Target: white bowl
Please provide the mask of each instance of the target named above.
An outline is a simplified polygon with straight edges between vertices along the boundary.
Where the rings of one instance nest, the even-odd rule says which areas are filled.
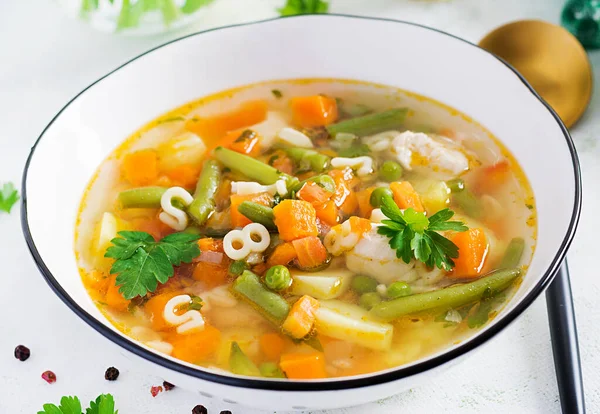
[[[42,133],[31,152],[24,173],[22,226],[31,252],[44,277],[55,292],[72,310],[108,340],[101,339],[98,346],[108,346],[112,342],[125,349],[147,369],[179,385],[232,402],[269,409],[318,409],[353,405],[382,398],[407,389],[487,341],[520,315],[548,285],[562,260],[574,235],[580,211],[581,195],[579,164],[571,138],[558,117],[514,69],[484,50],[451,35],[410,23],[387,20],[336,15],[315,15],[271,20],[208,31],[188,36],[152,50],[130,61],[88,87],[64,107]],[[211,372],[158,353],[123,335],[108,322],[91,301],[80,279],[72,247],[75,218],[84,189],[98,165],[124,138],[148,121],[170,109],[197,98],[230,88],[267,80],[314,77],[355,79],[394,86],[436,99],[469,115],[501,139],[523,167],[535,192],[539,226],[537,247],[527,274],[513,299],[491,323],[467,340],[429,357],[394,369],[350,378],[308,381],[265,380]]]

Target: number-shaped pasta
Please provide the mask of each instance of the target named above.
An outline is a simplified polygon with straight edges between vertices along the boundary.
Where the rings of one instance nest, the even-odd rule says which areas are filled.
[[[184,189],[180,187],[171,187],[161,196],[161,206],[164,211],[159,214],[159,219],[164,223],[175,230],[180,231],[185,230],[188,224],[188,217],[186,213],[180,209],[172,205],[172,201],[176,199],[182,202],[186,206],[190,205],[194,198]]]
[[[258,223],[252,223],[239,230],[233,230],[226,234],[223,241],[223,245],[225,253],[228,257],[234,260],[240,260],[245,258],[252,252],[261,253],[267,249],[270,243],[270,235],[266,227]]]
[[[191,301],[191,297],[185,294],[176,296],[169,300],[165,306],[163,313],[163,316],[166,322],[172,325],[177,326],[176,331],[181,334],[185,333],[191,330],[198,329],[203,329],[205,324],[204,320],[200,312],[196,310],[189,310],[181,315],[176,313],[182,305],[188,305]]]

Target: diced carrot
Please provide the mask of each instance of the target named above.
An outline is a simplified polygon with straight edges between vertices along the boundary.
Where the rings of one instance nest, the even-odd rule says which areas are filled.
[[[198,363],[207,360],[218,348],[221,341],[221,332],[216,328],[206,324],[203,330],[183,335],[179,334],[173,334],[174,338],[169,341],[173,347],[172,355],[176,358],[192,363]]]
[[[158,159],[156,151],[152,150],[141,150],[126,155],[124,158],[122,168],[124,176],[133,186],[144,186],[154,183],[157,179],[159,174],[158,167]]]
[[[500,188],[504,184],[507,182],[510,176],[510,164],[505,160],[496,164],[480,169],[477,173],[474,185],[474,191],[478,194],[487,194],[492,193]]]
[[[201,251],[200,259],[202,259],[202,252],[216,252],[222,254],[222,258],[220,263],[216,263],[209,261],[198,261],[194,269],[192,277],[196,280],[204,282],[207,288],[212,288],[227,283],[228,279],[228,271],[231,260],[224,254],[223,241],[210,238],[204,238],[197,241]]]
[[[147,217],[143,217],[137,218],[130,220],[132,227],[139,231],[147,232],[153,236],[155,240],[159,240],[165,236],[172,233],[174,230],[159,219],[158,215],[159,214],[155,212],[153,217],[149,218]]]
[[[197,117],[191,119],[186,122],[185,127],[188,130],[195,133],[204,139],[208,149],[211,148],[217,140],[221,140],[226,133],[232,131],[258,124],[266,119],[268,107],[267,101],[261,100],[247,101],[241,105],[235,110],[210,117],[205,118]]]
[[[348,220],[350,224],[351,232],[361,235],[368,232],[372,229],[371,222],[369,219],[362,218],[355,216],[351,216]]]
[[[291,309],[282,326],[282,329],[291,336],[297,339],[303,338],[310,333],[315,321],[315,314],[319,307],[319,302],[310,296],[305,295],[295,302]]]
[[[347,216],[352,215],[358,206],[358,201],[355,193],[352,189],[353,174],[352,174],[351,170],[340,170],[337,169],[329,171],[328,175],[332,177],[335,183],[336,189],[333,199],[337,207]]]
[[[176,292],[172,291],[152,296],[144,306],[144,309],[150,318],[152,325],[153,329],[160,331],[167,329],[172,326],[166,322],[164,318],[164,309],[168,301],[182,292]]]
[[[119,287],[116,284],[116,275],[111,275],[107,284],[107,291],[105,296],[104,301],[108,306],[114,310],[119,311],[127,311],[130,301],[124,298],[119,291]]]
[[[328,254],[326,249],[320,239],[315,236],[310,236],[292,241],[295,250],[297,255],[298,264],[303,268],[309,269],[310,268],[314,268],[324,263],[328,258]]]
[[[324,223],[330,226],[333,226],[337,224],[339,220],[338,209],[334,201],[330,200],[318,208],[316,208],[316,216]]]
[[[300,200],[293,200],[285,199],[273,209],[275,219],[275,223],[278,229],[281,239],[285,241],[290,241],[305,237],[318,235],[318,229],[316,221],[316,212],[313,206],[308,202]]]
[[[459,250],[459,257],[454,260],[455,266],[451,274],[458,277],[476,277],[481,274],[488,254],[489,246],[484,231],[480,228],[472,228],[464,232],[456,233],[452,238],[452,242],[458,246]]]
[[[276,333],[268,333],[262,335],[259,339],[259,343],[262,353],[270,360],[279,360],[283,351],[285,347],[285,341],[280,334]]]
[[[392,190],[394,199],[399,208],[403,209],[412,208],[416,211],[420,212],[424,212],[425,210],[418,194],[413,187],[408,181],[404,181],[400,182],[392,182],[390,185],[390,189]]]
[[[254,157],[258,156],[260,153],[260,136],[255,132],[248,129],[243,131],[243,132],[227,147],[234,151]]]
[[[170,186],[179,186],[185,188],[194,188],[198,180],[201,168],[198,166],[188,164],[184,164],[177,167],[165,173],[170,180]]]
[[[266,263],[262,262],[255,265],[251,268],[252,272],[258,275],[262,275],[261,276],[268,270],[268,267]]]
[[[364,218],[370,218],[373,208],[370,202],[370,198],[372,193],[376,187],[369,187],[357,192],[356,193],[359,211],[359,215]]]
[[[323,353],[317,352],[313,353],[293,353],[283,354],[280,359],[280,367],[289,379],[313,379],[326,378],[327,376],[325,368],[325,358]]]
[[[278,245],[271,254],[267,260],[267,265],[269,268],[273,266],[280,265],[286,265],[288,264],[297,257],[297,254],[293,244],[290,242],[286,242]]]
[[[316,127],[328,125],[336,121],[338,117],[337,105],[335,99],[321,95],[313,95],[315,96],[295,97],[290,100],[291,109],[292,109],[293,122],[297,125],[304,127]]]
[[[452,139],[455,139],[456,137],[456,132],[453,130],[449,128],[444,128],[439,131],[439,135]]]
[[[318,208],[323,205],[330,200],[334,193],[327,191],[316,183],[309,181],[303,185],[301,189],[296,194],[297,198],[309,202],[316,208]]]
[[[246,217],[238,211],[238,207],[241,203],[245,201],[249,201],[257,203],[266,206],[271,206],[273,201],[273,197],[267,192],[262,193],[243,195],[231,194],[230,198],[231,204],[230,210],[231,222],[232,227],[243,227],[252,222]]]
[[[280,171],[287,174],[292,174],[294,166],[294,164],[290,157],[287,156],[284,151],[278,150],[270,157],[270,165]]]

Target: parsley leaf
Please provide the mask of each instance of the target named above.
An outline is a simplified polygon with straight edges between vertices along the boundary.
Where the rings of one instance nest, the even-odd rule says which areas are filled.
[[[10,213],[13,206],[19,199],[19,195],[13,184],[9,182],[10,183],[5,183],[0,191],[0,210],[5,212]]]
[[[82,407],[80,401],[77,397],[63,396],[60,401],[60,405],[58,407],[54,404],[43,404],[43,411],[38,411],[38,414],[82,414]],[[96,400],[90,402],[90,408],[86,408],[86,414],[118,414],[118,409],[116,412],[113,405],[115,405],[113,397],[111,394],[103,394],[98,396]]]
[[[103,394],[98,396],[96,400],[90,402],[90,408],[86,408],[86,414],[118,414],[118,409],[116,412],[114,409],[115,404],[112,394]]]
[[[278,9],[281,16],[288,16],[293,15],[304,14],[327,13],[328,11],[329,5],[327,1],[319,0],[288,0],[284,7]]]
[[[201,309],[203,305],[203,301],[200,297],[193,295],[191,295],[191,300],[189,304],[185,305],[185,310],[201,310]]]
[[[136,231],[120,231],[119,236],[111,240],[112,246],[107,249],[105,257],[116,259],[111,268],[111,274],[117,274],[116,284],[120,286],[119,291],[126,299],[131,299],[137,296],[142,296],[155,291],[159,283],[164,284],[174,273],[173,266],[178,266],[182,263],[189,263],[201,253],[197,243],[199,235],[184,233],[175,233],[165,237],[158,242],[148,233]]]
[[[451,270],[454,266],[454,259],[458,257],[458,247],[450,240],[437,232],[446,230],[463,231],[469,229],[460,221],[448,221],[454,216],[454,212],[449,209],[443,209],[428,218],[425,213],[418,212],[410,207],[403,212],[389,195],[382,197],[380,207],[387,220],[382,220],[382,224],[378,229],[378,233],[389,238],[389,246],[396,251],[396,256],[408,264],[413,259],[423,262],[430,267],[436,266],[447,271]]]

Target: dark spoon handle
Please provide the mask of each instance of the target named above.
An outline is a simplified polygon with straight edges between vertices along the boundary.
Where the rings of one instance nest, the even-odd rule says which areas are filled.
[[[585,414],[584,394],[576,325],[568,267],[566,258],[546,292],[547,306],[555,367],[562,410],[563,414]]]

